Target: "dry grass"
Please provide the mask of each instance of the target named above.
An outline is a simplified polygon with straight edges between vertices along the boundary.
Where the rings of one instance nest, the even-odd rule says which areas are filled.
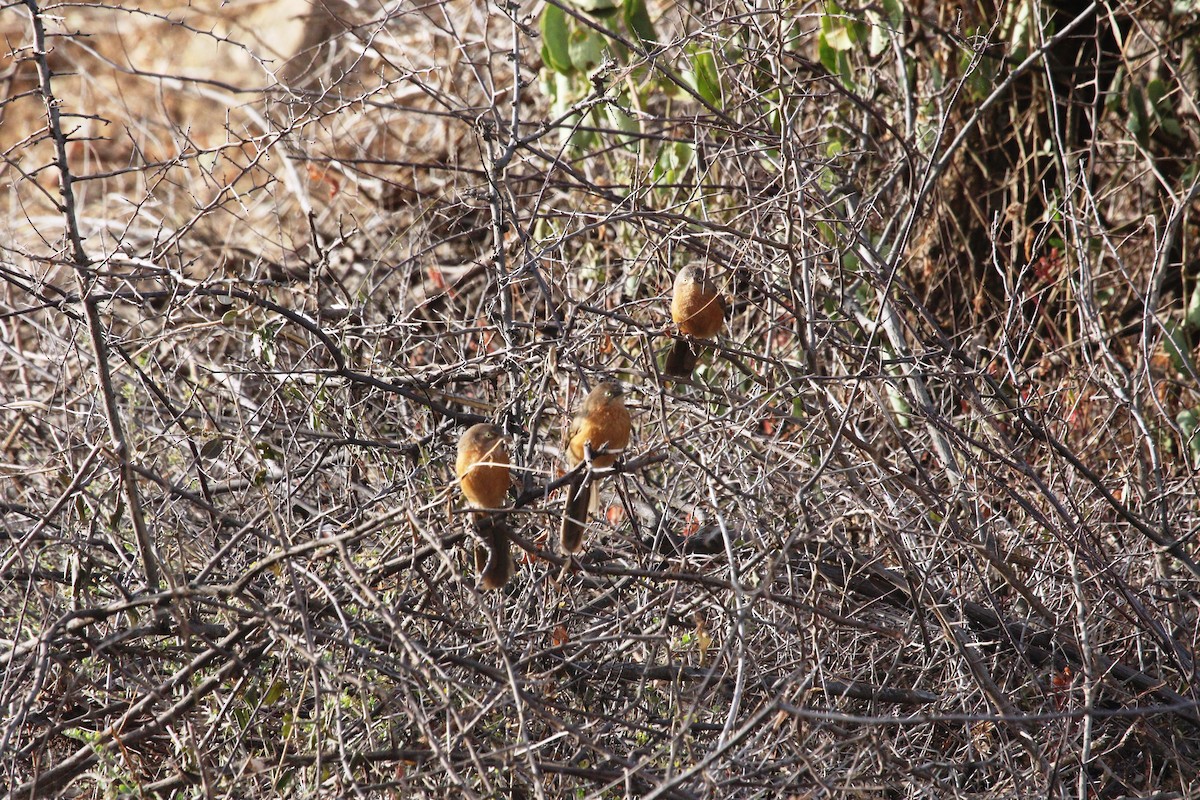
[[[42,6],[52,48],[40,58],[27,6],[0,9],[0,28],[13,54],[2,77],[0,261],[0,507],[8,543],[0,563],[0,770],[13,795],[327,796],[950,797],[1192,795],[1198,773],[1196,490],[1195,249],[1197,226],[1195,19],[1115,5],[1049,45],[1011,14],[927,4],[905,17],[904,36],[850,47],[845,81],[821,66],[823,6],[653,5],[661,47],[617,53],[593,82],[638,118],[638,139],[611,129],[620,114],[578,120],[552,105],[536,32],[541,5],[225,3]],[[628,384],[637,432],[580,561],[567,564],[555,548],[565,423],[587,388],[606,375]],[[513,434],[518,575],[503,592],[478,592],[452,468],[457,433],[486,417]],[[659,372],[673,272],[695,260],[707,262],[732,301],[725,334],[692,381],[668,382]],[[1122,25],[1111,97],[1089,105],[1084,74],[1061,75],[1112,23]],[[718,103],[688,82],[697,47],[720,49]],[[1138,130],[1130,85],[1166,96]],[[824,17],[828,42],[840,19],[883,20],[869,8]],[[612,108],[577,75],[578,103]],[[44,68],[62,121],[47,124]],[[73,208],[63,209],[63,163],[71,173]],[[1070,29],[1065,9],[1043,36]]]

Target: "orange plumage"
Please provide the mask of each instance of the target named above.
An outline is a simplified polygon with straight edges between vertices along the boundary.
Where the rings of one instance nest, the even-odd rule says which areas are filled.
[[[607,382],[597,385],[587,396],[580,411],[574,418],[569,431],[566,456],[569,467],[574,468],[585,459],[585,450],[590,448],[593,455],[591,464],[595,468],[609,468],[616,462],[620,451],[628,446],[631,432],[631,420],[623,398],[624,392],[619,383]],[[568,488],[568,497],[562,521],[560,542],[563,550],[567,554],[578,552],[582,547],[582,540],[589,513],[595,510],[598,500],[596,481],[585,471]]]
[[[714,282],[709,278],[701,267],[689,266],[680,270],[674,282],[671,306],[671,315],[681,334],[699,339],[712,339],[720,333],[724,324],[725,305]],[[700,355],[699,347],[683,338],[674,340],[664,366],[667,375],[680,376],[690,375]]]
[[[496,425],[480,423],[467,430],[459,440],[455,468],[463,494],[471,508],[496,510],[504,507],[510,482],[510,462],[506,438]],[[510,533],[503,515],[480,511],[471,514],[475,530],[485,544],[475,549],[475,561],[482,589],[500,589],[511,577],[513,570],[510,548]]]

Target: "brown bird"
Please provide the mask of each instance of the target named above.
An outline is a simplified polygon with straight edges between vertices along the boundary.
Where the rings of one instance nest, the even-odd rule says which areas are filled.
[[[481,422],[469,428],[459,440],[455,469],[463,493],[470,508],[495,510],[504,506],[510,482],[508,440],[497,426]],[[475,564],[482,589],[498,589],[505,585],[513,573],[513,566],[510,550],[510,532],[502,514],[476,511],[471,514],[475,531],[484,542],[484,546],[475,546]]]
[[[682,336],[674,340],[664,365],[665,373],[674,376],[687,376],[691,374],[702,351],[698,345],[688,339],[713,339],[720,333],[724,322],[725,305],[714,282],[709,278],[702,267],[688,266],[679,271],[674,283],[671,307],[671,315]]]
[[[574,418],[569,430],[566,456],[569,467],[573,469],[585,459],[585,451],[590,449],[592,455],[591,468],[609,468],[617,461],[618,452],[628,446],[631,430],[630,417],[623,400],[624,390],[619,383],[605,382],[597,385],[586,397],[581,410]],[[598,508],[598,492],[595,480],[586,469],[568,486],[568,495],[561,526],[560,543],[564,553],[571,554],[581,550],[583,537],[589,514]]]

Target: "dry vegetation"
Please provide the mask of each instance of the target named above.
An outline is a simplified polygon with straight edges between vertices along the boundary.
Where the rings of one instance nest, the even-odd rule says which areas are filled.
[[[849,4],[653,3],[599,16],[571,4],[330,0],[45,5],[32,1],[1,6],[0,135],[0,507],[6,544],[0,551],[0,783],[11,795],[231,797],[1050,797],[1193,796],[1200,791],[1199,556],[1200,385],[1192,349],[1200,336],[1197,14],[1188,3]],[[637,433],[578,563],[565,563],[554,547],[565,423],[588,387],[606,376],[629,386]],[[502,592],[478,591],[452,466],[458,433],[485,418],[513,434],[518,575]],[[659,363],[671,336],[666,295],[678,267],[706,262],[732,301],[724,337],[691,381],[665,381]]]

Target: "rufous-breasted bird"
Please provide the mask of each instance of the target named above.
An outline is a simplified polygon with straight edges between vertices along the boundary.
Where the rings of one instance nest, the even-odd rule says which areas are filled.
[[[690,339],[713,339],[721,332],[724,323],[725,305],[715,284],[707,275],[702,267],[688,266],[679,271],[674,282],[671,306],[671,315],[682,336],[674,340],[664,365],[665,373],[674,376],[690,376],[702,351],[700,345]]]
[[[472,509],[481,509],[471,513],[473,526],[484,544],[475,546],[475,563],[481,587],[485,589],[498,589],[505,585],[513,573],[509,529],[503,514],[494,512],[504,506],[510,483],[510,460],[508,450],[508,440],[497,426],[480,422],[468,429],[459,440],[455,469],[464,496]]]
[[[616,462],[620,451],[628,446],[631,432],[631,419],[624,403],[624,389],[618,382],[599,383],[587,396],[579,413],[574,417],[568,433],[566,459],[571,470],[585,460],[587,450],[592,453],[591,468],[609,468]],[[571,554],[581,551],[588,516],[598,508],[597,481],[588,469],[582,472],[568,487],[568,496],[562,520],[560,542],[564,553]]]

